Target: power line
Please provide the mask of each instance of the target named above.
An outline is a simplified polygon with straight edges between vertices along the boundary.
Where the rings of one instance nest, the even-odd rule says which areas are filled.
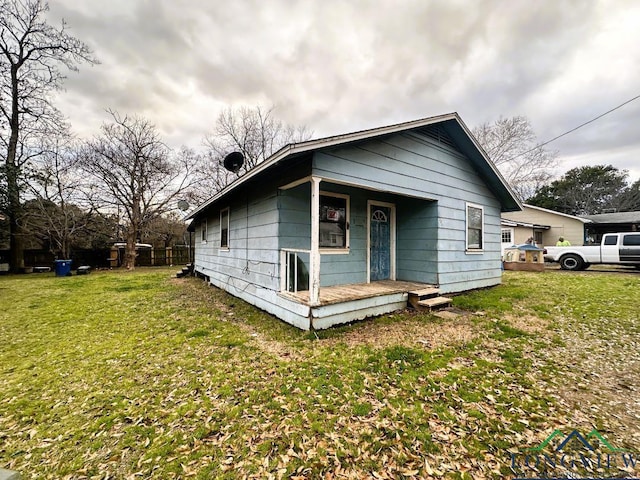
[[[510,160],[517,158],[533,151],[548,144],[573,132],[589,124],[590,124],[607,115],[636,100],[640,98],[640,95],[638,95],[621,104],[599,115],[588,121],[583,123],[578,126],[559,135],[543,143],[537,145],[531,149],[517,155],[511,158]]]

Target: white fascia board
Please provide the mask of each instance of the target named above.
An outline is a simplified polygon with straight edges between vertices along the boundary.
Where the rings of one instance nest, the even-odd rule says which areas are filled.
[[[500,172],[483,148],[469,129],[456,112],[455,117],[456,120],[464,131],[468,138],[470,138],[475,147],[479,152],[499,180],[516,202],[522,211],[524,205]]]
[[[274,165],[290,156],[320,149],[354,142],[435,124],[454,119],[462,129],[499,180],[515,200],[522,210],[522,204],[509,185],[456,112],[446,114],[365,130],[293,144],[286,145],[253,169],[226,187],[192,212],[186,218],[191,219],[210,205],[247,181]]]
[[[279,150],[266,160],[216,194],[210,199],[198,207],[186,218],[191,219],[212,204],[245,182],[289,156],[338,145],[403,131],[453,119],[462,124],[457,112],[437,116],[381,127],[335,136],[293,144],[287,145]]]

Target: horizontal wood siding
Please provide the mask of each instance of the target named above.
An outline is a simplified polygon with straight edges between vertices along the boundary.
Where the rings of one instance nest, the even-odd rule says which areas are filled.
[[[357,145],[316,153],[313,163],[313,174],[321,177],[364,186],[393,193],[427,199],[435,199],[444,204],[453,206],[460,199],[483,205],[488,202],[495,201],[495,197],[462,154],[451,148],[419,134],[404,133],[392,136],[382,140],[374,140]]]
[[[466,242],[466,205],[465,201],[460,201],[458,208],[439,208],[439,214],[438,265],[439,285],[442,293],[450,293],[499,284],[501,280],[500,249],[500,209],[496,201],[491,205],[484,205],[484,247],[482,253],[469,253],[465,252]]]
[[[311,220],[311,213],[310,200],[311,192],[310,183],[308,182],[287,190],[279,190],[278,197],[279,219],[279,248],[305,249],[310,250]]]
[[[398,207],[397,279],[438,283],[444,292],[452,292],[500,283],[500,207],[499,202],[465,157],[454,149],[418,133],[410,132],[317,153],[313,161],[313,174],[328,180],[357,184],[395,194],[433,201],[428,207],[418,204],[416,211]],[[480,254],[465,253],[466,223],[466,202],[485,206],[484,251]],[[417,266],[411,259],[419,261]]]
[[[402,280],[433,284],[438,283],[438,262],[437,247],[438,239],[437,202],[405,198],[400,200],[397,206],[397,279]]]
[[[361,190],[322,182],[319,187],[323,191],[346,194],[350,196],[350,248],[348,253],[332,254],[322,253],[321,258],[321,287],[366,282],[366,219],[367,197],[366,192]],[[310,187],[307,183],[292,189],[282,191],[279,197],[280,213],[280,248],[289,248],[310,249],[310,237],[311,233],[310,216]]]
[[[258,192],[254,190],[249,193],[239,192],[217,208],[212,208],[207,216],[208,234],[206,243],[201,242],[200,224],[196,229],[195,270],[209,277],[213,284],[228,291],[237,290],[256,295],[259,289],[266,289],[275,292],[279,290],[278,217],[277,204],[277,186],[271,185]],[[229,207],[230,216],[229,235],[229,249],[220,249],[220,209]]]

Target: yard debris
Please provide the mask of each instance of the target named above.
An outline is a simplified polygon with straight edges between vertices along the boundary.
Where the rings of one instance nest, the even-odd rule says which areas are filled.
[[[539,292],[544,276],[510,273],[504,287],[470,294],[459,300],[479,303],[468,311],[486,311],[487,315],[464,315],[451,319],[407,312],[320,333],[318,340],[235,300],[231,318],[227,295],[193,278],[169,281],[158,272],[137,271],[126,274],[96,272],[91,282],[75,283],[71,309],[65,287],[57,284],[26,293],[22,286],[2,278],[12,309],[0,300],[0,333],[8,340],[0,352],[0,467],[27,473],[35,478],[163,478],[332,479],[461,477],[482,479],[514,477],[510,457],[542,444],[555,430],[589,432],[595,427],[615,447],[638,451],[640,439],[640,400],[633,393],[640,388],[640,354],[635,302],[626,296],[637,290],[638,281],[619,277],[585,287],[566,276],[551,286],[562,303],[526,300],[522,287]]]

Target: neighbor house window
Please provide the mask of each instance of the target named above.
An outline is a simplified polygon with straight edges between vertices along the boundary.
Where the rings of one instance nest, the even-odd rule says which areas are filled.
[[[502,229],[501,232],[501,242],[503,243],[507,243],[512,244],[512,229]]]
[[[201,222],[201,241],[206,243],[207,239],[207,219],[203,219]]]
[[[229,208],[226,208],[220,211],[220,248],[229,248]]]
[[[543,232],[541,231],[535,231],[534,234],[534,243],[537,245],[543,245]]]
[[[471,252],[476,251],[481,251],[483,248],[483,226],[484,222],[483,207],[477,205],[467,204],[466,217],[466,223],[467,227],[466,236],[466,249]]]
[[[320,202],[319,223],[319,244],[320,248],[327,248],[346,249],[349,245],[349,196],[345,195],[323,192],[321,192],[319,202]]]

